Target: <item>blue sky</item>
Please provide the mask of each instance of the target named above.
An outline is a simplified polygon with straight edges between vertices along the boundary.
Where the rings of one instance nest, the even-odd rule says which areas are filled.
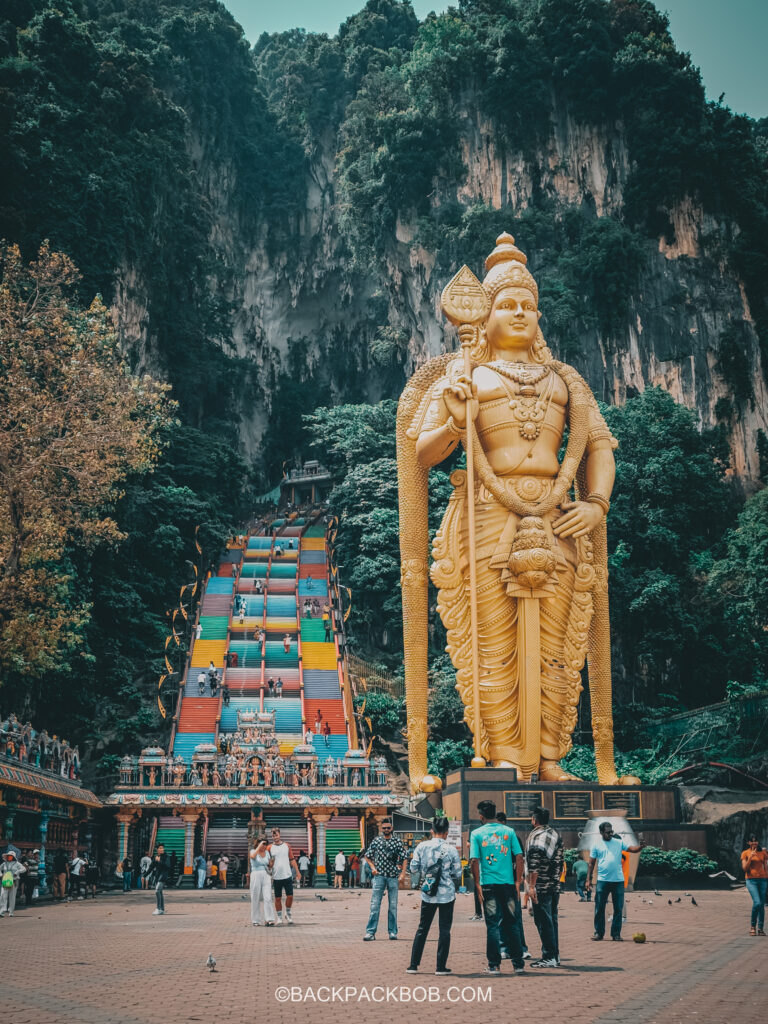
[[[691,53],[693,61],[700,69],[709,98],[715,99],[724,92],[726,102],[734,111],[760,117],[768,115],[768,64],[765,51],[768,38],[768,0],[659,0],[656,6],[669,12],[672,33],[678,47]],[[243,27],[247,37],[253,42],[263,31],[273,32],[297,27],[334,34],[342,20],[364,7],[364,0],[222,0]],[[436,0],[413,0],[414,9],[421,19],[431,10],[444,10],[449,4]]]

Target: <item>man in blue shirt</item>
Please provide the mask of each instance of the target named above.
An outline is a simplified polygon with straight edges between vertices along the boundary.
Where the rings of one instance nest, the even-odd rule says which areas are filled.
[[[515,974],[522,973],[524,969],[523,951],[516,920],[521,911],[518,890],[523,876],[523,862],[522,849],[515,833],[509,826],[495,821],[496,807],[492,801],[482,801],[477,805],[482,826],[470,833],[470,865],[476,889],[483,905],[487,934],[487,974],[500,975],[501,944],[510,952]]]
[[[642,845],[630,846],[624,838],[614,834],[611,822],[602,822],[599,826],[600,838],[595,840],[590,850],[589,869],[585,889],[589,893],[596,872],[597,878],[595,898],[594,927],[593,941],[602,941],[605,930],[605,911],[609,893],[612,899],[613,915],[611,927],[611,937],[613,941],[621,941],[622,916],[624,901],[624,879],[621,856],[623,851],[638,852],[642,849]]]
[[[413,943],[410,963],[406,973],[417,973],[427,937],[435,915],[439,910],[439,933],[437,951],[436,975],[445,976],[451,973],[447,965],[456,892],[456,884],[460,881],[462,872],[460,859],[457,850],[446,842],[449,820],[445,817],[434,817],[431,828],[432,838],[421,843],[416,847],[410,865],[410,872],[422,886],[421,916]],[[434,887],[439,864],[440,874],[436,890],[433,894],[429,890]]]

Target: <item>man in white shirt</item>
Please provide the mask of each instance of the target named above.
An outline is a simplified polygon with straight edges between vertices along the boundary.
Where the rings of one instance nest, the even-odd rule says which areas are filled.
[[[270,856],[274,859],[272,874],[278,925],[283,923],[282,909],[282,897],[284,892],[286,899],[285,920],[288,925],[293,923],[291,911],[293,900],[293,890],[294,880],[299,883],[299,873],[297,864],[289,845],[282,841],[279,827],[271,830],[272,841],[269,847]]]
[[[310,860],[306,852],[302,851],[298,859],[298,865],[301,876],[301,887],[306,887],[308,884],[308,876],[310,864]]]
[[[70,864],[70,874],[73,896],[77,899],[83,899],[80,887],[84,877],[85,861],[77,852]]]
[[[152,861],[148,852],[140,859],[141,888],[145,890],[149,888],[149,873],[152,866]]]
[[[340,850],[336,855],[335,860],[335,873],[334,888],[342,889],[347,859],[344,853]]]

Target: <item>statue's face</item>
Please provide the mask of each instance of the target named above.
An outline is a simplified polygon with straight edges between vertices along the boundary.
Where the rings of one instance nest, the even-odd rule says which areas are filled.
[[[486,335],[490,345],[495,349],[512,353],[529,350],[535,340],[540,316],[533,294],[528,289],[520,287],[509,287],[501,290],[495,297],[486,325]]]

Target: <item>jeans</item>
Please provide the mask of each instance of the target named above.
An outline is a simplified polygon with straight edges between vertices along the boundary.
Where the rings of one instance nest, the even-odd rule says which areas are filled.
[[[81,894],[81,876],[73,873],[70,876],[70,895],[73,897],[80,898]]]
[[[164,912],[164,882],[158,881],[155,886],[156,898],[156,909]]]
[[[542,945],[542,960],[559,959],[559,941],[558,916],[559,892],[555,891],[547,893],[537,893],[537,900],[533,904],[533,910],[534,920],[540,936]]]
[[[375,875],[372,881],[372,893],[369,919],[366,928],[366,935],[375,935],[378,926],[380,911],[385,890],[388,898],[388,935],[397,936],[397,912],[398,890],[398,878]]]
[[[132,875],[130,871],[124,870],[123,877],[123,891],[125,892],[130,891],[131,885]]]
[[[624,880],[615,882],[597,881],[595,896],[594,929],[596,934],[602,938],[605,933],[605,911],[609,894],[612,896],[613,918],[611,925],[611,935],[613,939],[621,936],[622,918],[624,899]]]
[[[582,900],[591,901],[591,890],[587,891],[584,887],[584,879],[580,880],[577,876],[576,881],[576,889],[577,893]]]
[[[439,904],[422,901],[420,921],[413,942],[410,965],[417,968],[420,963],[428,934],[436,913],[439,912],[439,933],[438,940],[436,970],[441,971],[446,968],[450,947],[451,929],[455,903],[455,899],[449,902]]]
[[[751,913],[751,927],[764,930],[765,908],[766,896],[768,888],[768,879],[746,879],[746,885],[753,902]]]
[[[489,967],[499,967],[501,962],[501,944],[508,950],[515,968],[524,967],[522,946],[516,920],[522,913],[516,886],[512,884],[482,885],[483,903],[487,935],[486,952]]]
[[[201,889],[205,888],[206,868],[198,868],[196,872],[196,877],[197,881],[196,888]]]

